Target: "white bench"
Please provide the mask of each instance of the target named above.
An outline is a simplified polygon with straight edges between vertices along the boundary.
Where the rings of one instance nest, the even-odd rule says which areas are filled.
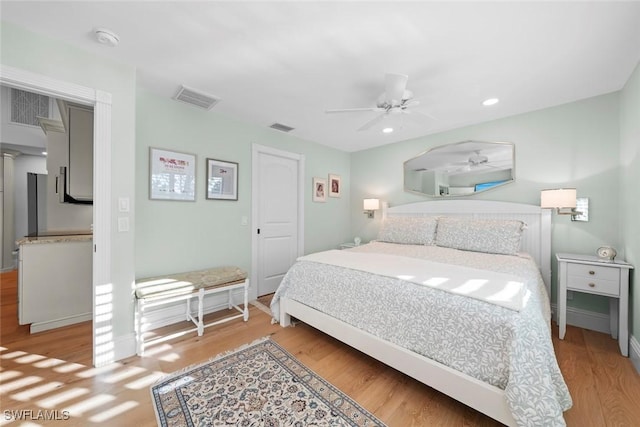
[[[137,280],[135,284],[136,310],[136,326],[137,354],[142,356],[145,348],[144,335],[144,315],[145,309],[186,300],[186,319],[194,323],[196,327],[183,332],[197,331],[199,337],[203,334],[204,328],[242,317],[246,322],[249,318],[248,301],[248,294],[249,282],[246,272],[236,267],[219,267],[210,269],[142,279]],[[205,324],[203,320],[203,304],[205,295],[215,294],[228,291],[228,309],[234,308],[241,313],[225,317]],[[244,288],[243,309],[234,303],[232,292]],[[194,299],[197,299],[197,314],[194,315],[191,306]]]

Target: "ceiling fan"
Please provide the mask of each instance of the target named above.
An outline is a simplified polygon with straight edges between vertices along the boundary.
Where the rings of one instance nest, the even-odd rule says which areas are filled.
[[[491,168],[498,169],[501,167],[498,165],[494,165],[489,163],[489,158],[485,155],[480,154],[480,151],[474,151],[470,155],[466,161],[456,162],[450,163],[449,165],[457,167],[450,171],[455,171],[459,172],[470,171],[483,165],[486,168]]]
[[[409,111],[409,108],[418,105],[419,101],[413,99],[413,93],[406,89],[408,79],[407,75],[391,73],[385,74],[385,92],[380,95],[378,99],[375,107],[370,107],[326,110],[325,113],[336,113],[373,111],[381,113],[367,122],[357,130],[361,131],[369,129],[390,115],[395,114],[402,114],[409,118],[422,124],[425,117],[431,119],[435,120],[434,116],[421,112],[414,111]]]

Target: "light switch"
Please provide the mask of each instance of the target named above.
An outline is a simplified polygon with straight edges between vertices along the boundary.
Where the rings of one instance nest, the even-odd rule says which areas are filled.
[[[121,232],[128,232],[129,230],[129,218],[127,217],[118,217],[118,231]]]
[[[241,219],[241,225],[243,226],[247,226],[248,224],[248,217],[246,216],[242,216]]]
[[[127,197],[121,197],[118,199],[118,203],[119,211],[122,212],[129,212],[130,208],[130,199]]]

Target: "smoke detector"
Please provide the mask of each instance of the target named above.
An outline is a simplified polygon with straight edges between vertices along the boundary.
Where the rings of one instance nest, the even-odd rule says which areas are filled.
[[[103,28],[96,28],[94,32],[96,39],[99,43],[112,47],[118,46],[119,41],[119,36],[110,30]]]

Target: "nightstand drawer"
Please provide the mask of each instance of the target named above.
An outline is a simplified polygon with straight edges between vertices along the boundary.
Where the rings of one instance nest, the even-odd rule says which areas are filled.
[[[579,276],[589,278],[606,280],[617,281],[619,280],[620,271],[619,268],[611,267],[589,265],[585,264],[580,264],[568,263],[568,276]]]
[[[592,278],[580,276],[572,276],[568,276],[567,287],[568,290],[575,290],[585,292],[614,296],[618,297],[620,293],[618,280],[609,280]]]

